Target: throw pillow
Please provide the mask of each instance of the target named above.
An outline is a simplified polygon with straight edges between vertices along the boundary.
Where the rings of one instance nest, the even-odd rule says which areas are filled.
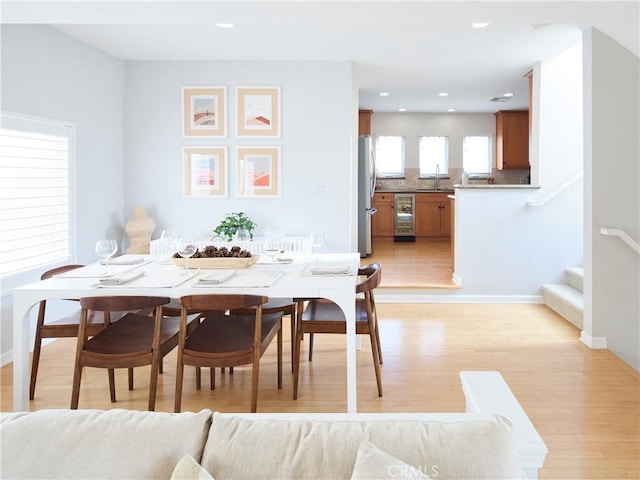
[[[355,480],[400,479],[429,479],[430,477],[422,472],[419,468],[412,466],[381,450],[372,443],[368,441],[362,441],[359,447],[354,468],[351,479]]]
[[[178,463],[174,469],[171,476],[171,480],[213,480],[213,477],[190,455],[186,453]]]

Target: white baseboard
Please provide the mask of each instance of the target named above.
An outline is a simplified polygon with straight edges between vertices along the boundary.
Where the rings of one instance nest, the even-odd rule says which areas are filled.
[[[3,367],[13,362],[13,350],[9,350],[8,352],[3,352],[0,356],[0,367]]]
[[[456,294],[454,295],[427,293],[396,292],[398,293],[376,292],[375,299],[377,303],[394,303],[403,304],[430,303],[452,303],[469,304],[473,303],[482,304],[543,304],[543,299],[541,295],[462,295]]]
[[[594,337],[582,330],[580,337],[580,341],[590,348],[593,349],[607,349],[607,337]]]

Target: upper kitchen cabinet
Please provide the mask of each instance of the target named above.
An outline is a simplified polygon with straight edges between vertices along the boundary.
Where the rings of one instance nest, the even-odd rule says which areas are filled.
[[[496,119],[496,167],[498,170],[507,169],[528,169],[530,165],[529,162],[529,110],[503,110],[495,113]]]
[[[371,135],[371,117],[374,111],[370,110],[359,110],[359,135],[364,135],[366,136]]]

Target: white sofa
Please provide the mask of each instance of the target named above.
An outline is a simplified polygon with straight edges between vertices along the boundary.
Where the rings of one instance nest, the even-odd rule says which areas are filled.
[[[194,478],[238,479],[419,478],[445,479],[512,478],[536,478],[548,450],[498,372],[462,372],[461,377],[467,402],[467,412],[435,414],[282,414],[277,413],[233,414],[213,413],[209,410],[179,414],[122,410],[45,410],[22,413],[3,413],[0,417],[1,458],[0,477],[4,479],[21,478],[120,478],[177,479]]]

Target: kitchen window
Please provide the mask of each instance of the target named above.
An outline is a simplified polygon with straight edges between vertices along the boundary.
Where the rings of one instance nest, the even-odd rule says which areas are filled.
[[[447,176],[449,163],[448,155],[449,137],[445,136],[421,136],[419,140],[419,157],[420,177],[435,177],[437,173],[440,176]]]
[[[404,177],[405,151],[405,138],[402,136],[376,136],[375,141],[375,151],[376,173],[377,177],[384,177],[388,178],[397,177]]]
[[[491,175],[492,169],[492,136],[488,135],[476,135],[472,136],[463,136],[463,169],[470,175],[487,177]]]
[[[71,249],[71,160],[73,149],[74,127],[63,123],[2,112],[2,126],[0,133],[0,217],[0,278],[13,277],[51,265],[69,263],[72,257]]]

